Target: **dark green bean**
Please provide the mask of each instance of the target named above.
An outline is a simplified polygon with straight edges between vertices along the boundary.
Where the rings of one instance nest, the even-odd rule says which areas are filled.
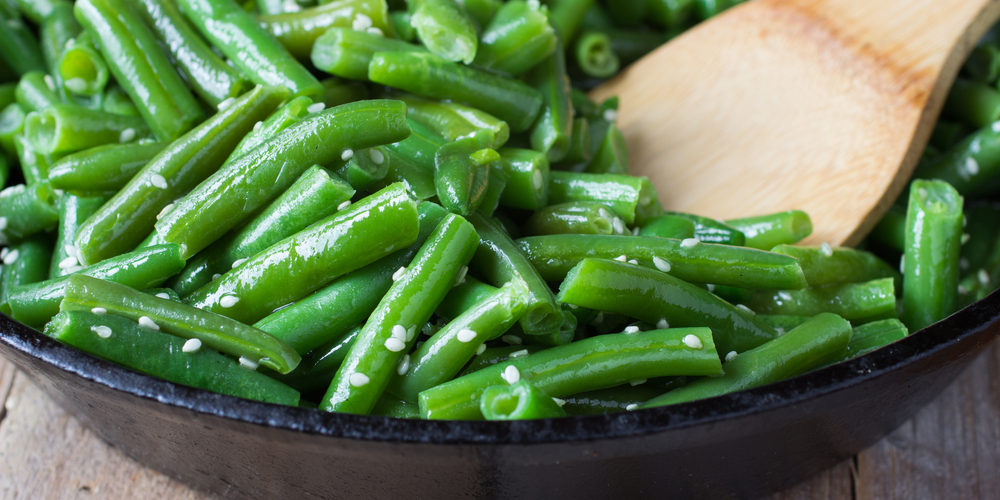
[[[801,267],[809,286],[814,287],[827,285],[869,281],[880,278],[891,277],[899,283],[899,273],[877,256],[867,251],[841,247],[834,247],[827,244],[818,246],[803,246],[779,245],[771,251],[795,258]]]
[[[851,321],[859,322],[896,317],[896,303],[894,278],[883,278],[860,283],[853,283],[813,288],[772,292],[758,291],[743,303],[760,314],[804,315],[813,315],[823,312],[832,312]]]
[[[984,127],[1000,119],[1000,93],[995,86],[958,77],[953,83],[944,106],[944,113],[975,127]]]
[[[804,212],[800,210],[790,210],[771,214],[726,220],[725,223],[744,234],[745,238],[744,245],[758,249],[768,250],[778,245],[797,243],[811,234],[813,229],[810,217]]]
[[[47,177],[55,189],[71,190],[82,192],[99,192],[116,191],[124,187],[135,174],[166,147],[167,143],[138,141],[134,143],[120,144],[109,144],[88,149],[65,156],[51,165]]]
[[[660,208],[655,189],[647,178],[616,174],[599,174],[553,171],[551,175],[549,199],[549,203],[554,204],[575,201],[595,201],[604,203],[630,225],[634,223],[641,225],[650,218],[659,215]]]
[[[453,141],[440,147],[435,156],[435,173],[434,178],[437,195],[442,205],[451,212],[466,216],[476,211],[486,194],[490,170],[499,168],[500,154],[488,147],[493,137],[487,132],[478,132],[472,136]]]
[[[556,51],[558,43],[555,32],[548,20],[547,9],[540,6],[538,2],[530,2],[522,0],[512,0],[503,4],[483,31],[478,51],[475,55],[475,63],[480,66],[513,75],[520,75],[545,60]]]
[[[361,330],[361,325],[357,325],[343,336],[334,338],[325,344],[315,349],[303,357],[302,361],[298,367],[287,375],[277,375],[278,380],[304,393],[313,393],[325,390],[353,344]]]
[[[696,223],[689,218],[671,214],[665,214],[653,218],[646,222],[640,229],[638,235],[643,236],[651,236],[667,238],[683,239],[695,237]]]
[[[549,3],[549,19],[558,35],[565,45],[574,39],[582,23],[587,10],[594,4],[594,0],[554,0]]]
[[[918,166],[914,174],[914,178],[929,179],[938,179],[948,182],[963,196],[982,196],[996,193],[1000,188],[1000,120],[989,126],[981,128],[939,155]]]
[[[554,399],[537,388],[528,381],[523,380],[511,385],[499,385],[490,387],[483,391],[480,401],[480,411],[486,420],[518,420],[565,417],[566,413]]]
[[[296,12],[271,13],[258,17],[264,28],[288,49],[291,54],[300,59],[308,59],[317,39],[332,27],[347,28],[380,36],[394,36],[394,30],[388,12],[385,0],[338,0],[314,7],[303,9]]]
[[[357,80],[368,80],[368,65],[376,52],[426,51],[422,46],[407,43],[403,41],[384,37],[380,35],[351,29],[334,27],[330,29],[317,39],[312,49],[311,56],[311,61],[316,68],[339,77]]]
[[[567,73],[564,53],[560,45],[549,58],[534,68],[528,79],[543,97],[543,106],[540,114],[531,131],[530,141],[533,149],[545,153],[550,162],[558,162],[566,158],[571,146],[574,122],[574,110],[570,95],[570,83]]]
[[[24,132],[31,146],[41,153],[58,155],[82,150],[101,145],[113,143],[127,143],[148,136],[149,130],[142,118],[113,114],[69,104],[60,104],[30,115],[26,119]]]
[[[965,62],[963,68],[964,73],[977,81],[989,84],[995,84],[1000,76],[1000,47],[992,43],[982,43],[974,48]]]
[[[739,230],[726,223],[713,218],[696,215],[677,212],[667,212],[667,214],[687,218],[695,223],[695,229],[694,238],[703,242],[725,244],[739,246],[745,245],[745,235]]]

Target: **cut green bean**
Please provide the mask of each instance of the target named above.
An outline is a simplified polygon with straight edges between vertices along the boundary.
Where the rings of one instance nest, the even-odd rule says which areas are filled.
[[[75,239],[79,226],[105,203],[107,197],[99,196],[88,197],[78,196],[69,192],[65,192],[59,198],[59,218],[58,233],[47,278],[54,278],[72,273],[82,269],[77,255],[78,251],[75,246]]]
[[[626,233],[625,221],[609,210],[604,204],[597,202],[571,202],[546,207],[533,213],[525,223],[525,231],[531,235],[574,234],[586,234],[621,235]]]
[[[69,43],[60,54],[54,71],[62,82],[64,87],[72,94],[84,96],[92,96],[99,95],[104,91],[109,80],[110,72],[102,56],[89,35],[83,34]]]
[[[49,167],[48,178],[53,188],[83,192],[103,192],[116,191],[124,187],[135,174],[166,147],[166,143],[141,141],[127,144],[110,144],[87,149],[61,158]]]
[[[536,210],[548,204],[549,200],[550,172],[550,164],[545,154],[534,150],[507,147],[500,150],[502,161],[500,165],[508,175],[507,186],[502,193],[500,201],[503,206],[527,210]]]
[[[29,142],[24,135],[19,135],[14,137],[14,144],[25,183],[29,186],[48,181],[50,165],[52,156],[44,154],[36,150]]]
[[[986,127],[981,128],[931,160],[918,166],[914,174],[914,178],[927,179],[939,179],[949,183],[963,196],[981,196],[993,194],[1000,190],[1000,120]]]
[[[292,99],[283,105],[271,115],[261,122],[259,126],[255,124],[252,130],[248,133],[244,137],[231,153],[227,162],[237,159],[299,121],[311,113],[310,109],[315,109],[313,100],[307,97],[301,96]]]
[[[483,391],[480,401],[480,411],[486,420],[520,420],[565,417],[566,413],[554,398],[541,391],[529,382],[523,380],[511,385],[499,385],[490,387]]]
[[[582,23],[587,10],[594,5],[594,0],[554,0],[549,3],[549,19],[558,35],[561,40],[565,42],[569,42],[575,38]]]
[[[52,229],[56,226],[58,219],[58,212],[55,206],[56,198],[51,188],[45,183],[38,183],[28,186],[22,184],[8,187],[0,191],[0,244],[6,244],[19,241],[29,236]]]
[[[41,153],[59,155],[78,151],[101,145],[113,143],[126,143],[148,136],[149,130],[142,118],[113,114],[69,104],[60,104],[30,115],[26,119],[24,132],[31,146]]]
[[[998,79],[1000,79],[1000,47],[992,43],[982,43],[973,49],[963,67],[963,71],[974,80],[984,83],[991,84],[996,84]]]
[[[530,141],[533,149],[545,153],[550,162],[558,162],[566,158],[571,146],[574,122],[574,110],[570,94],[570,83],[566,70],[565,58],[562,48],[558,47],[554,53],[545,61],[537,66],[530,74],[529,80],[543,97],[543,106],[540,114],[531,131]]]
[[[491,136],[488,145],[495,149],[499,148],[507,142],[510,136],[510,130],[507,123],[489,114],[474,108],[454,103],[431,101],[410,96],[403,95],[398,98],[407,104],[407,115],[409,119],[419,122],[441,137],[448,141],[454,141],[474,134],[481,131],[488,132]]]
[[[14,143],[14,138],[23,132],[24,125],[26,114],[23,108],[15,102],[6,106],[0,114],[0,146],[7,155],[12,158],[16,156],[16,149]]]
[[[293,12],[275,13],[260,16],[260,22],[268,32],[276,38],[291,54],[300,59],[308,59],[317,39],[331,27],[349,28],[380,36],[384,35],[391,36],[395,33],[389,17],[385,0],[337,0],[331,2]]]
[[[745,235],[739,230],[722,221],[708,217],[690,214],[675,212],[667,212],[667,214],[687,218],[695,223],[695,230],[694,237],[702,242],[715,243],[739,246],[745,245]]]
[[[896,319],[887,319],[879,321],[875,321],[856,326],[853,330],[851,337],[844,354],[843,359],[853,359],[878,349],[907,336],[909,331],[902,322]]]
[[[522,74],[551,56],[556,50],[558,44],[555,32],[548,20],[548,9],[535,2],[520,0],[512,0],[503,4],[482,32],[480,45],[475,56],[475,63],[480,66],[516,76]]]
[[[369,63],[376,52],[425,51],[423,47],[369,32],[357,31],[351,29],[334,27],[327,31],[314,42],[310,58],[316,68],[339,77],[357,80],[367,80]]]
[[[811,234],[813,229],[810,217],[804,212],[799,209],[769,214],[728,220],[724,222],[745,235],[744,245],[758,249],[769,250],[777,245],[797,243]]]
[[[577,38],[574,47],[574,54],[577,65],[586,75],[596,78],[608,78],[617,72],[620,66],[620,61],[612,48],[610,38],[604,33],[596,31],[586,31]]]
[[[785,290],[774,292],[758,291],[743,303],[749,308],[761,314],[804,315],[809,316],[824,312],[832,312],[851,321],[860,322],[897,317],[894,278],[883,278],[861,283],[853,283],[795,290]]]
[[[304,393],[315,393],[325,390],[353,344],[361,330],[361,325],[357,325],[341,337],[334,338],[327,343],[315,349],[303,357],[302,361],[295,370],[284,376],[277,375],[278,380]]]
[[[0,260],[3,264],[0,274],[0,304],[6,304],[11,290],[18,286],[31,284],[45,280],[48,276],[48,267],[52,253],[52,246],[49,238],[44,235],[36,235],[0,250]]]
[[[628,174],[628,154],[626,148],[624,135],[620,129],[612,123],[607,129],[606,133],[597,150],[591,160],[585,168],[585,171],[598,174]]]
[[[67,0],[15,0],[6,2],[12,4],[16,3],[18,9],[33,22],[37,24],[41,24],[47,16],[55,10],[56,6]]]
[[[363,84],[359,82],[354,82],[344,81],[336,77],[330,77],[320,81],[324,87],[324,98],[322,102],[328,107],[332,107],[351,102],[367,99],[369,96],[368,88]]]
[[[801,266],[807,282],[812,287],[855,282],[863,282],[892,276],[899,283],[899,275],[894,269],[877,256],[867,251],[841,247],[832,247],[827,244],[818,246],[803,246],[779,245],[771,251],[795,258]]]
[[[39,71],[33,71],[27,73],[22,76],[17,85],[15,93],[18,104],[27,112],[38,111],[42,111],[48,108],[62,103],[61,98],[56,93],[53,80],[51,76]]]
[[[459,61],[469,65],[476,58],[479,42],[474,23],[454,0],[409,0],[411,23],[419,39],[431,52],[447,61]]]
[[[576,201],[594,201],[604,203],[630,225],[635,223],[641,225],[649,219],[659,214],[660,208],[655,189],[647,178],[616,174],[600,174],[552,171],[549,189],[549,203],[554,204]]]
[[[490,169],[499,168],[500,154],[488,147],[492,136],[487,132],[479,132],[470,137],[463,138],[446,144],[439,148],[435,156],[435,186],[438,197],[444,207],[454,213],[465,216],[475,212],[484,199],[489,181]]]

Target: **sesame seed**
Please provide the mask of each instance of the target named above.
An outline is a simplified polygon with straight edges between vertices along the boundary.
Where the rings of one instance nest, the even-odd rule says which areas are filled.
[[[346,149],[342,152],[341,157],[342,161],[347,161],[349,160],[353,157],[354,153],[352,149]]]
[[[989,285],[990,281],[990,276],[988,272],[984,269],[980,269],[977,274],[977,278],[981,285],[985,286]],[[6,259],[5,262],[6,264]]]
[[[661,318],[657,323],[656,325],[658,329],[665,329],[669,328],[669,324],[666,318]]]
[[[4,265],[10,265],[14,263],[18,260],[19,256],[19,249],[12,249],[4,256],[2,260]]]
[[[747,306],[743,304],[739,304],[735,307],[751,314],[756,314],[754,311]]]
[[[78,77],[74,77],[69,79],[64,82],[65,87],[74,93],[81,93],[86,91],[87,85],[86,81],[83,79]]]
[[[182,347],[182,352],[188,353],[192,353],[196,352],[200,349],[202,345],[202,341],[196,338],[192,338],[185,341]]]
[[[637,226],[632,229],[632,234],[637,236],[640,232],[640,228]]]
[[[980,170],[980,166],[976,159],[971,156],[966,158],[964,166],[964,171],[959,174],[964,173],[963,177],[967,179],[978,174]]]
[[[364,374],[359,372],[354,372],[349,377],[349,382],[351,386],[356,387],[360,387],[364,386],[368,384],[370,380],[368,376]]]
[[[688,334],[681,340],[685,345],[693,349],[703,349],[703,344],[700,338],[692,334]]]
[[[213,274],[211,279],[214,281],[222,276],[222,274],[218,273],[214,273],[216,274]]]
[[[784,335],[785,331],[784,328],[780,327],[775,327],[775,331],[776,331],[778,336],[780,336]]]
[[[727,362],[731,361],[738,356],[736,351],[729,351],[725,356],[725,361]]]
[[[643,384],[647,382],[647,379],[643,378],[644,379],[636,379],[629,382],[630,386],[637,386]]]
[[[101,307],[93,307],[91,310],[92,313],[96,315],[103,315],[107,314],[107,310],[105,308]]]
[[[566,400],[560,398],[554,397],[553,396],[553,400],[558,406],[562,407],[566,404]]]
[[[384,35],[383,34],[382,30],[376,27],[370,27],[366,29],[366,32],[372,34],[380,36]]]
[[[407,354],[402,357],[400,362],[397,367],[396,371],[398,375],[402,376],[406,374],[410,367],[410,356]]]
[[[8,254],[11,248],[7,247],[3,247],[5,248],[0,249],[0,261],[2,261]]]
[[[325,107],[324,103],[318,102],[320,103],[315,103],[307,107],[307,111],[310,113],[317,113],[324,110],[326,108]]]
[[[479,355],[480,355],[484,353],[486,349],[486,345],[485,344],[481,344],[477,347],[476,354]]]
[[[405,327],[398,324],[393,326],[390,333],[391,337],[396,338],[402,340],[406,340],[407,332]]]
[[[640,332],[640,328],[638,326],[632,325],[628,325],[630,326],[625,327],[623,331],[623,333],[628,334],[635,334]]]
[[[236,260],[232,263],[231,268],[235,269],[244,263],[249,259],[247,258],[241,258]]]
[[[238,361],[241,366],[247,369],[252,370],[257,370],[259,363],[248,358],[241,356]]]
[[[392,277],[392,281],[394,282],[398,281],[404,277],[406,273],[407,270],[405,266],[401,266],[393,273]]]
[[[369,149],[368,152],[371,161],[377,165],[382,165],[385,160],[384,154],[380,151],[376,149]]]
[[[501,376],[508,384],[513,384],[517,383],[520,379],[520,372],[515,366],[511,365],[507,365],[504,370]]]
[[[164,292],[160,292],[155,294],[155,296],[159,298],[168,300],[170,299],[170,295],[168,293]]]
[[[0,217],[0,231],[2,231],[6,229],[8,225],[8,218],[4,216],[5,217]]]
[[[262,129],[264,125],[262,121],[257,121],[254,126],[253,128],[253,132],[258,133]]]
[[[137,134],[134,128],[126,128],[120,133],[119,140],[120,143],[127,143],[131,142],[135,139]]]
[[[73,267],[78,265],[79,263],[75,256],[70,256],[61,260],[58,264],[58,268],[65,269]]]
[[[160,212],[157,214],[156,219],[158,220],[160,219],[174,207],[174,203],[170,203],[162,208]]]
[[[156,324],[152,319],[147,316],[140,316],[138,319],[138,324],[143,327],[153,330],[159,331],[160,329],[159,325]]]
[[[820,245],[819,250],[821,254],[827,257],[831,257],[833,254],[833,250],[831,246],[828,242],[824,242]]]
[[[693,248],[699,244],[699,240],[695,238],[686,238],[681,241],[680,246],[682,248]]]
[[[220,299],[219,304],[224,308],[230,308],[236,305],[240,301],[239,297],[232,295],[225,295]]]
[[[542,172],[539,170],[534,170],[532,174],[532,184],[535,189],[538,190],[542,189],[544,185],[544,180]]]
[[[627,256],[624,254],[623,254],[616,257],[613,259],[620,262],[627,262]]]
[[[523,357],[528,355],[530,354],[528,350],[526,349],[520,349],[522,350],[515,351],[511,353],[508,355],[508,359],[513,358]]]
[[[969,233],[963,233],[961,236],[960,242],[963,246],[964,245],[970,240],[971,236]]]
[[[958,293],[962,295],[966,295],[970,293],[969,289],[965,287],[966,286],[960,284],[957,288],[958,289]]]
[[[406,345],[404,341],[398,338],[394,337],[390,337],[385,340],[384,344],[385,348],[392,352],[399,352],[405,349]]]
[[[613,109],[608,109],[603,112],[602,116],[605,121],[612,122],[616,121],[618,114],[617,110]]]
[[[351,200],[347,200],[338,205],[337,210],[340,211],[347,209],[351,204]]]
[[[472,341],[477,337],[477,332],[471,329],[467,328],[463,328],[457,333],[456,337],[460,342],[467,343]]]
[[[96,325],[89,328],[99,337],[105,339],[110,338],[113,332],[111,328],[107,326],[103,325]]]
[[[785,291],[779,291],[777,294],[780,299],[785,301],[789,301],[793,298],[791,294],[789,292]]]
[[[505,335],[501,337],[501,341],[509,345],[521,345],[523,342],[521,338],[517,336],[513,335]]]
[[[625,409],[628,411],[634,411],[640,408],[638,403],[629,403],[631,404],[626,405]]]
[[[666,273],[670,272],[672,267],[670,262],[655,255],[652,259],[653,265],[659,270]]]
[[[364,14],[359,13],[355,17],[352,22],[352,29],[359,31],[363,31],[368,28],[373,26],[373,22],[371,18]]]
[[[623,234],[626,232],[626,228],[622,219],[615,217],[612,220],[612,227],[615,234]]]
[[[167,189],[168,185],[166,180],[163,175],[158,174],[154,174],[150,176],[150,184],[154,187],[161,189]]]
[[[47,87],[51,90],[55,90],[56,85],[54,80],[52,76],[48,74],[46,74],[43,78],[43,80]]]
[[[464,266],[460,269],[456,278],[454,286],[457,286],[465,283],[468,271],[468,266]]]
[[[218,104],[217,109],[220,111],[224,110],[228,108],[234,104],[236,100],[232,97],[229,97]]]

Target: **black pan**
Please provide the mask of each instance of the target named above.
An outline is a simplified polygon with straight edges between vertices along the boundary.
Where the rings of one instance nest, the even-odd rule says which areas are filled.
[[[140,462],[175,477],[196,488],[235,498],[386,498],[521,497],[584,498],[622,496],[697,498],[745,497],[775,491],[802,480],[875,443],[936,396],[1000,332],[1000,293],[995,293],[942,321],[869,355],[770,386],[693,403],[621,414],[520,422],[433,422],[338,414],[252,402],[173,384],[131,371],[64,346],[4,316],[0,318],[0,350],[60,404],[101,437]]]

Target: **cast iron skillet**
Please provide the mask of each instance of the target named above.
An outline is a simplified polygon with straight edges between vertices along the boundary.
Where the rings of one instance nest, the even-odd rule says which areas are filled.
[[[145,464],[197,488],[235,498],[560,497],[639,497],[715,498],[764,494],[798,482],[873,444],[937,395],[1000,332],[1000,293],[995,293],[940,322],[864,357],[766,387],[688,404],[619,414],[521,422],[433,422],[338,414],[252,402],[174,384],[133,372],[62,345],[4,316],[0,317],[0,352],[29,374],[38,385],[100,437]]]

